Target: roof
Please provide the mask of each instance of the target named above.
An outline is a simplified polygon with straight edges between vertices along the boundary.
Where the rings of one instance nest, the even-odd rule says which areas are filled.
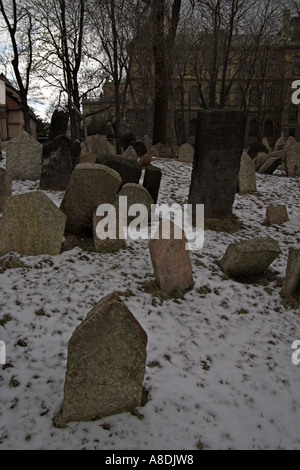
[[[7,106],[8,110],[21,110],[21,102],[20,95],[17,89],[13,87],[13,86],[2,72],[0,75],[0,81],[3,81],[6,85],[6,96]],[[29,108],[29,112],[32,119],[36,120],[36,117],[33,111]]]

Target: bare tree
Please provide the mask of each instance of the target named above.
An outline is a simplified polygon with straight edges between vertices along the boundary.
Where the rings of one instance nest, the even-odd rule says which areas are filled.
[[[30,117],[30,109],[28,103],[28,96],[33,63],[33,19],[27,4],[22,1],[22,4],[16,0],[0,0],[0,11],[11,42],[13,59],[11,61],[20,96],[22,109],[24,118],[24,130],[31,134]]]

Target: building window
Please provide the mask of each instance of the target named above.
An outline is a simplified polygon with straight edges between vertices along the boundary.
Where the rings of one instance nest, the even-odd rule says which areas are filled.
[[[191,106],[196,106],[200,107],[200,96],[199,91],[197,86],[193,86],[190,90],[189,93],[189,102]]]
[[[249,126],[249,137],[258,138],[259,128],[258,121],[253,119],[253,120],[250,121]]]
[[[251,89],[250,94],[250,105],[253,106],[258,106],[259,104],[259,89],[255,87],[256,88]]]
[[[264,137],[273,137],[274,131],[274,125],[272,121],[271,120],[267,120],[264,125]]]
[[[266,107],[269,108],[273,108],[275,103],[275,92],[274,88],[270,87],[266,89]]]
[[[289,136],[291,136],[295,138],[296,134],[296,129],[294,128],[289,128]]]

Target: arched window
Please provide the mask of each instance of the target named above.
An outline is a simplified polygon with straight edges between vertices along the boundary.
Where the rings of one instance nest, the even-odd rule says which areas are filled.
[[[200,107],[200,97],[199,90],[197,86],[194,86],[190,89],[189,94],[189,102],[191,106],[196,106]]]
[[[268,108],[272,108],[274,107],[275,99],[275,92],[274,88],[270,87],[266,89],[266,107]]]
[[[273,121],[269,120],[267,120],[264,125],[264,137],[273,137],[274,131],[274,126]]]
[[[250,92],[250,105],[253,106],[258,106],[259,102],[259,90],[256,86],[255,88],[252,88]]]
[[[258,137],[259,129],[258,121],[254,119],[250,121],[249,126],[249,137],[257,138]]]

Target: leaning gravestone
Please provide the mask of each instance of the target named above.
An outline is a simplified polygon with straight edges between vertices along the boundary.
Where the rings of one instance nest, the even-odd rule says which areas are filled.
[[[256,276],[262,274],[276,258],[280,255],[281,251],[278,242],[269,237],[270,238],[257,238],[231,244],[227,249],[219,264],[223,272],[232,277],[241,277]]]
[[[132,183],[139,184],[142,172],[142,168],[140,164],[136,162],[129,160],[124,159],[122,156],[110,155],[102,155],[97,157],[96,163],[99,164],[104,165],[118,172],[122,179],[122,184]]]
[[[68,137],[61,135],[43,145],[43,161],[42,165],[40,186],[42,189],[65,190],[69,182],[72,173],[74,169],[79,162],[81,149],[79,141],[72,143]]]
[[[195,152],[192,176],[189,194],[189,204],[192,204],[194,211],[197,204],[204,204],[205,208],[205,219],[228,219],[232,217],[232,208],[237,190],[241,156],[243,152],[243,148],[246,125],[246,118],[245,113],[241,111],[221,110],[203,110],[198,113],[196,138],[195,141]]]
[[[22,130],[19,135],[10,140],[7,144],[6,151],[6,169],[14,180],[30,180],[35,181],[39,180],[41,175],[42,155],[42,145],[28,133]]]
[[[100,204],[107,203],[111,204],[114,200],[122,182],[120,175],[116,172],[105,166],[91,163],[77,165],[72,174],[62,202],[60,208],[67,217],[67,221],[66,230],[70,233],[79,234],[83,233],[92,234],[93,226],[93,212]]]
[[[66,217],[48,197],[42,192],[38,191],[20,195],[12,196],[7,200],[0,227],[0,256],[6,253],[15,252],[27,256],[37,256],[42,254],[55,255],[60,254],[61,248],[66,222]]]
[[[156,204],[158,200],[159,193],[162,176],[162,172],[161,169],[152,165],[148,165],[145,170],[143,185],[147,190],[150,194],[153,200],[153,203]]]
[[[64,427],[70,422],[94,421],[101,418],[120,413],[133,411],[136,407],[140,407],[142,403],[142,394],[146,360],[147,335],[137,320],[115,292],[102,299],[90,312],[82,323],[77,327],[68,344],[68,351],[67,368],[64,389],[64,398],[61,412],[54,418],[54,424],[58,427]]]
[[[280,166],[282,164],[283,152],[279,151],[280,152],[273,152],[269,154],[268,153],[268,157],[265,161],[260,167],[258,171],[261,175],[262,174],[272,175]]]
[[[7,199],[11,196],[12,192],[12,179],[4,169],[0,168],[0,213],[3,212]]]
[[[125,184],[117,195],[113,204],[117,210],[121,210],[120,201],[120,197],[126,197],[127,205],[129,212],[130,207],[136,204],[142,204],[147,210],[147,221],[142,220],[142,216],[140,213],[140,219],[141,223],[148,223],[149,218],[151,213],[151,207],[153,203],[153,200],[146,188],[139,184],[129,183]],[[123,223],[129,222],[138,216],[134,215],[132,216],[128,216],[128,221],[124,220]]]
[[[81,153],[84,154],[91,152],[97,155],[114,154],[115,152],[113,147],[108,141],[106,136],[97,134],[87,137],[87,138],[81,145]]]
[[[238,182],[238,189],[240,194],[252,193],[257,191],[256,180],[256,176],[255,165],[252,159],[248,155],[246,149],[242,156],[241,161]]]
[[[187,241],[183,231],[171,222],[165,219],[161,220],[155,236],[149,242],[150,253],[156,281],[161,290],[171,295],[175,290],[189,290],[193,285],[193,275],[189,251],[186,248]],[[170,224],[170,229],[169,234],[164,234],[163,224]]]
[[[288,262],[286,272],[286,274],[281,292],[281,297],[295,300],[300,304],[300,251],[295,248],[290,248],[289,253]]]

